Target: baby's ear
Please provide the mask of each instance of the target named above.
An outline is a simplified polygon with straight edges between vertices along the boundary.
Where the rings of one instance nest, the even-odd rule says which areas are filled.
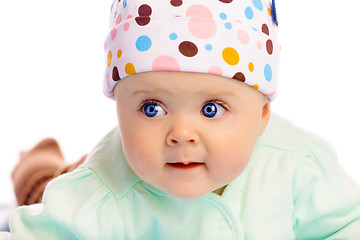
[[[259,131],[258,136],[261,136],[265,130],[269,122],[271,115],[271,104],[269,100],[268,100],[266,101],[265,101],[263,106],[262,109],[261,121]]]

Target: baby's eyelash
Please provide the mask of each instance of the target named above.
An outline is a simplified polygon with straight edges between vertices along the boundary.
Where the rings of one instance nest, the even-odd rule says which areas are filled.
[[[149,99],[147,98],[145,99],[139,104],[138,109],[140,111],[142,111],[147,104],[155,104],[160,105],[160,102],[159,101],[154,99]]]
[[[214,103],[218,104],[222,107],[227,111],[231,110],[230,109],[230,108],[225,102],[218,98],[214,98],[216,99],[212,99],[205,102],[204,105],[208,104],[209,103]]]

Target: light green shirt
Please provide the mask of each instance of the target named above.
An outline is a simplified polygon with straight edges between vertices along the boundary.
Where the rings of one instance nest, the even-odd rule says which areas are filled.
[[[271,240],[306,239],[360,239],[360,188],[346,175],[338,164],[332,147],[322,139],[291,124],[274,114],[267,129],[257,142],[250,163],[242,174],[228,185],[221,196],[211,193],[201,198],[189,200],[177,199],[150,185],[140,179],[131,169],[123,156],[119,132],[117,127],[101,140],[89,156],[87,162],[74,172],[61,176],[50,183],[46,189],[42,204],[17,208],[12,216],[10,228],[13,239],[29,240],[88,239],[98,239],[195,240],[224,240],[228,239]]]

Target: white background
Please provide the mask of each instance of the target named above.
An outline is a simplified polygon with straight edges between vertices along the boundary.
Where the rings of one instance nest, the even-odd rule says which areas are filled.
[[[12,169],[17,162],[19,151],[29,149],[38,141],[46,137],[55,137],[60,142],[67,162],[73,162],[89,151],[104,134],[116,124],[115,103],[102,95],[102,80],[105,63],[103,49],[103,43],[108,31],[108,16],[111,0],[65,0],[61,1],[43,0],[28,1],[22,0],[10,1],[0,0],[0,204],[14,201],[10,176]],[[360,158],[359,154],[360,116],[359,112],[360,70],[360,2],[356,0],[304,0],[300,1],[278,0],[277,4],[282,52],[281,76],[279,90],[279,96],[272,105],[273,110],[297,124],[327,139],[337,150],[340,163],[356,181],[360,183]]]

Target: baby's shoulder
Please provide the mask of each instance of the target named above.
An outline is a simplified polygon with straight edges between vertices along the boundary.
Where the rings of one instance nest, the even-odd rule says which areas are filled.
[[[87,206],[93,205],[116,204],[114,196],[108,186],[99,178],[94,170],[81,166],[79,168],[72,172],[60,176],[49,183],[45,190],[43,198],[43,202],[46,203],[49,208],[58,211],[59,209],[59,205],[66,206],[67,209],[82,209]]]
[[[282,117],[277,114],[273,113],[271,119],[267,128],[263,134],[259,139],[259,145],[263,147],[267,147],[281,151],[297,153],[305,157],[309,157],[326,153],[332,155],[336,155],[334,150],[330,143],[326,140],[319,136],[301,127],[297,126],[290,121]]]

